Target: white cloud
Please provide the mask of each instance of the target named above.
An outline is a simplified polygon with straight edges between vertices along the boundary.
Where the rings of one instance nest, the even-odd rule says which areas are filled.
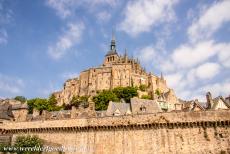
[[[85,28],[83,23],[69,23],[68,25],[68,29],[60,36],[59,37],[58,41],[53,45],[49,46],[48,53],[51,57],[51,58],[55,59],[59,59],[63,57],[67,52],[69,52],[72,47],[80,42],[82,35],[83,32]]]
[[[178,87],[176,86],[181,85],[182,77],[183,79],[183,74],[181,73],[176,73],[172,74],[169,74],[165,76],[166,80],[167,80],[167,84],[171,87]]]
[[[198,67],[195,72],[197,77],[201,79],[211,79],[217,75],[220,71],[220,65],[216,63],[212,63],[208,62],[208,63],[203,64]]]
[[[230,21],[230,15],[229,11],[230,5],[230,1],[228,0],[222,0],[224,1],[219,1],[210,6],[210,7],[201,13],[199,18],[188,28],[188,33],[190,40],[194,41],[198,41],[200,40],[209,38],[214,33],[225,23]]]
[[[5,7],[7,6],[3,5],[6,4],[3,2],[5,2],[4,0],[0,0],[0,45],[3,44],[7,44],[8,40],[8,34],[6,29],[6,25],[9,23],[12,18],[12,14],[13,14],[12,10],[11,10]]]
[[[209,91],[211,92],[213,96],[220,96],[218,95],[229,96],[230,94],[230,80],[228,79],[226,80],[225,80],[219,83],[209,84],[202,87],[198,90],[199,92],[204,94]]]
[[[10,95],[15,94],[19,94],[21,93],[24,86],[25,86],[23,80],[19,78],[15,77],[8,76],[6,75],[0,74],[0,92],[2,93],[6,93]],[[2,95],[1,97],[3,97]]]
[[[81,7],[82,8],[86,8],[87,11],[91,12],[95,12],[96,9],[97,11],[98,6],[104,5],[112,7],[115,7],[117,3],[117,0],[83,0],[79,1],[75,0],[47,0],[46,2],[48,6],[56,10],[57,15],[64,19],[71,16],[75,15],[76,10]]]
[[[72,13],[70,8],[73,4],[74,1],[72,0],[48,0],[47,3],[49,6],[56,10],[58,15],[62,18],[66,18],[66,17],[71,15],[71,13]]]
[[[209,62],[205,63],[204,63],[195,68],[193,68],[190,70],[184,73],[186,73],[186,82],[189,87],[190,84],[190,87],[195,86],[197,85],[195,84],[197,84],[199,80],[205,80],[212,79],[220,72],[221,68],[221,67],[218,63]]]
[[[182,68],[186,68],[194,66],[207,60],[216,54],[218,49],[217,48],[213,41],[203,41],[205,42],[201,42],[194,45],[187,45],[189,44],[182,45],[174,50],[172,55],[171,57],[176,66]]]
[[[103,11],[101,12],[100,12],[96,15],[99,21],[103,23],[109,21],[111,17],[111,14],[107,11]]]
[[[229,61],[230,57],[230,43],[224,43],[219,45],[220,51],[218,53],[218,57],[219,61],[224,67],[229,68],[230,68],[230,59]]]
[[[139,55],[136,57],[140,58],[140,59],[143,63],[147,64],[151,62],[152,62],[153,59],[156,58],[156,53],[155,49],[151,46],[146,46],[148,47],[144,47],[144,48],[139,50],[137,54]]]
[[[136,36],[140,33],[142,32],[146,32],[150,31],[153,26],[156,25],[173,20],[175,18],[175,14],[173,10],[173,6],[175,5],[178,0],[137,0],[133,1],[129,1],[124,11],[125,17],[123,21],[119,24],[120,29],[132,36]]]
[[[5,44],[8,42],[7,38],[8,40],[8,35],[6,30],[4,29],[0,29],[0,44]]]

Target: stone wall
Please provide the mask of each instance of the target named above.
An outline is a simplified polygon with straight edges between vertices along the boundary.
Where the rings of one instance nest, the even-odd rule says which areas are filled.
[[[86,148],[78,153],[129,153],[187,153],[218,153],[229,152],[230,142],[230,110],[221,110],[219,111],[180,112],[164,113],[115,117],[93,118],[81,119],[58,120],[23,122],[8,122],[0,126],[2,134],[13,134],[13,141],[17,135],[24,134],[35,134],[44,140],[51,141],[59,145],[62,145],[68,147],[73,146]]]

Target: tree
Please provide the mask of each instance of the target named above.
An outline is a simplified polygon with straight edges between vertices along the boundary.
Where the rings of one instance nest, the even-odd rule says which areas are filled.
[[[14,99],[21,102],[21,103],[25,103],[27,99],[23,96],[16,96]]]
[[[27,150],[22,150],[24,151],[17,150],[16,152],[19,154],[28,154],[41,153],[41,151],[35,151],[29,150],[28,146],[29,147],[33,147],[36,148],[34,147],[38,148],[38,147],[42,148],[43,144],[42,140],[37,137],[38,136],[32,136],[28,135],[26,136],[17,136],[16,139],[15,144],[12,146],[15,147],[17,149],[24,148],[22,147],[26,148],[27,146]]]
[[[113,91],[117,97],[117,98],[121,99],[123,98],[127,103],[130,102],[130,99],[138,95],[137,90],[137,88],[135,87],[116,87],[118,88],[114,88]]]
[[[31,99],[27,101],[28,109],[29,114],[33,113],[33,109],[35,108],[35,104],[36,98],[32,99]]]
[[[64,109],[69,110],[73,107],[71,106],[75,106],[77,108],[82,105],[84,108],[88,107],[88,101],[87,103],[88,99],[88,96],[73,96],[73,97],[70,102],[69,104],[64,104],[63,107]]]
[[[100,92],[98,95],[93,97],[93,101],[95,102],[95,108],[97,111],[100,110],[106,110],[108,106],[110,100],[111,101],[119,101],[119,100],[116,95],[116,93],[115,95],[112,91],[108,90],[103,90],[105,91]]]
[[[57,106],[57,101],[54,95],[52,95],[48,98],[50,99],[38,98],[36,98],[28,100],[27,102],[29,109],[29,113],[32,113],[34,108],[40,111],[46,110],[49,111],[58,111],[62,109],[62,106]]]
[[[161,93],[159,89],[156,89],[155,92],[156,95],[160,96]]]
[[[143,84],[142,83],[139,87],[140,90],[142,91],[146,91],[147,90],[147,86]]]
[[[51,94],[53,95],[50,95],[49,99],[48,97],[48,103],[52,106],[53,106],[57,105],[57,101],[55,95]]]

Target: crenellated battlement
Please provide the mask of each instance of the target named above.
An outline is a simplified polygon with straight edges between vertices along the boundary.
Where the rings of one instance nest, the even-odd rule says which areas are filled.
[[[205,127],[230,127],[230,118],[228,115],[230,114],[230,110],[221,110],[219,111],[209,111],[187,112],[175,112],[167,113],[145,114],[140,115],[118,116],[106,117],[86,118],[80,119],[80,118],[61,120],[32,121],[30,122],[6,122],[0,126],[1,131],[3,134],[26,133],[30,132],[32,133],[53,132],[65,132],[74,131],[72,132],[95,130],[133,129],[165,129],[182,128]]]

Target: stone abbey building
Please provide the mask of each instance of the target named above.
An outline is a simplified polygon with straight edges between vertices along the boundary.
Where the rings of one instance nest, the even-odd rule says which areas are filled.
[[[166,81],[163,76],[159,77],[151,73],[147,73],[143,67],[140,64],[139,59],[129,58],[126,51],[124,55],[118,55],[116,48],[116,43],[114,35],[111,41],[110,49],[105,56],[103,64],[97,67],[90,68],[81,72],[79,77],[77,78],[70,79],[65,82],[63,90],[54,93],[58,101],[58,104],[61,105],[64,103],[68,104],[71,100],[73,96],[94,96],[99,91],[112,89],[116,87],[120,87],[135,86],[139,87],[141,85],[145,85],[148,87],[147,91],[150,96],[154,99],[156,98],[155,93],[157,89],[162,93],[164,93],[170,96],[170,101],[173,103],[177,103],[178,101],[172,89],[169,89],[166,84]]]

